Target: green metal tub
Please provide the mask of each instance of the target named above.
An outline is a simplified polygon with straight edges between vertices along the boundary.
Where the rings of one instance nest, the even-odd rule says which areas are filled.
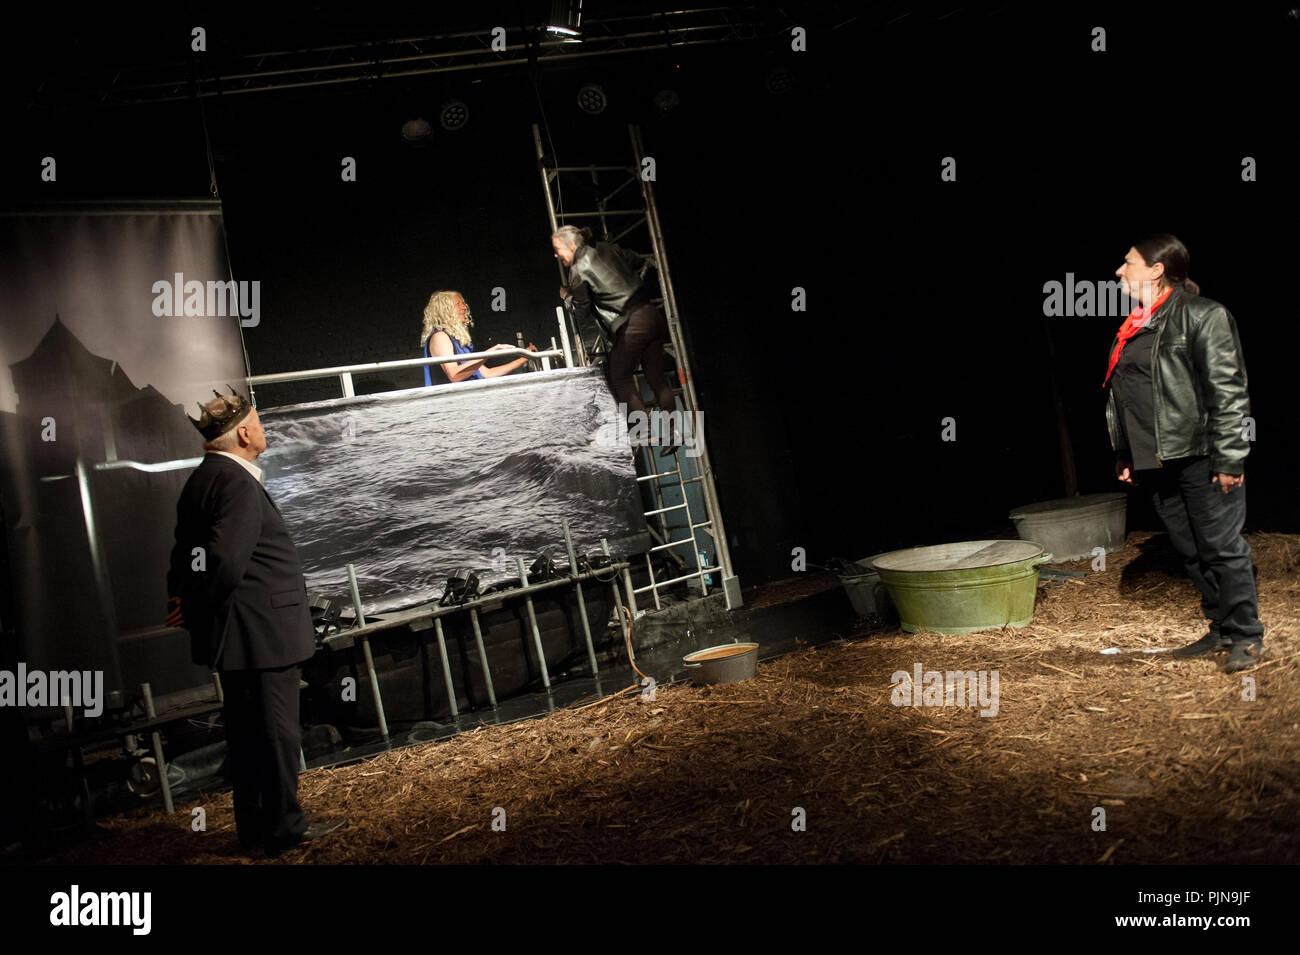
[[[982,540],[921,547],[887,553],[871,561],[898,612],[903,631],[957,634],[1005,626],[1022,627],[1032,622],[1039,565],[1053,558],[1040,544],[1030,541],[1007,541]]]

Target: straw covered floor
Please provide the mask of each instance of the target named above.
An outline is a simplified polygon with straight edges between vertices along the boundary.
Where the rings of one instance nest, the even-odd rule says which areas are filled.
[[[1133,533],[1123,551],[1108,556],[1106,569],[1081,580],[1039,585],[1037,613],[1030,627],[954,636],[861,630],[759,666],[755,680],[710,688],[663,686],[652,704],[628,695],[511,725],[482,728],[449,740],[400,749],[348,767],[310,771],[301,777],[300,799],[317,816],[345,816],[348,827],[273,860],[239,853],[228,791],[178,805],[176,816],[145,810],[100,822],[107,835],[64,851],[52,861],[75,863],[951,863],[1296,863],[1300,854],[1300,536],[1252,534],[1267,652],[1258,666],[1237,675],[1223,673],[1223,653],[1184,661],[1133,650],[1184,645],[1205,632],[1197,593],[1156,536]],[[998,713],[982,717],[975,706],[894,706],[893,673],[924,670],[999,671]],[[207,832],[189,828],[195,805],[207,811]]]

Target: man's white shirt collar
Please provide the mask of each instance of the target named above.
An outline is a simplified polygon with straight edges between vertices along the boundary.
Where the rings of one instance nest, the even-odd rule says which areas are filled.
[[[230,452],[224,451],[213,451],[212,453],[224,456],[238,462],[260,485],[262,481],[263,470],[251,462]]]

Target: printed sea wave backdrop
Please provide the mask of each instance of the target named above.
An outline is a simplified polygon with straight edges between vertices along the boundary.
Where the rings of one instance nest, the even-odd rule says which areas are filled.
[[[285,519],[302,560],[309,593],[348,597],[347,563],[355,565],[364,611],[370,614],[416,606],[441,597],[448,577],[459,568],[475,569],[482,587],[518,575],[516,557],[523,557],[526,569],[541,552],[549,552],[557,563],[567,563],[562,521],[568,519],[577,553],[598,553],[602,537],[617,556],[643,552],[649,545],[631,449],[605,381],[597,368],[578,368],[265,409],[261,413],[269,446],[259,459],[266,487]]]

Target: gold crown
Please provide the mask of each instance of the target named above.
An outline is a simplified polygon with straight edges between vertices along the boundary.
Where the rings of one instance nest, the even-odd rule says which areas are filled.
[[[203,436],[206,441],[211,441],[235,428],[249,413],[253,408],[251,402],[234,392],[234,388],[228,385],[231,391],[231,395],[223,395],[214,390],[214,394],[223,404],[214,411],[199,403],[201,415],[198,420],[189,417],[190,422]]]

